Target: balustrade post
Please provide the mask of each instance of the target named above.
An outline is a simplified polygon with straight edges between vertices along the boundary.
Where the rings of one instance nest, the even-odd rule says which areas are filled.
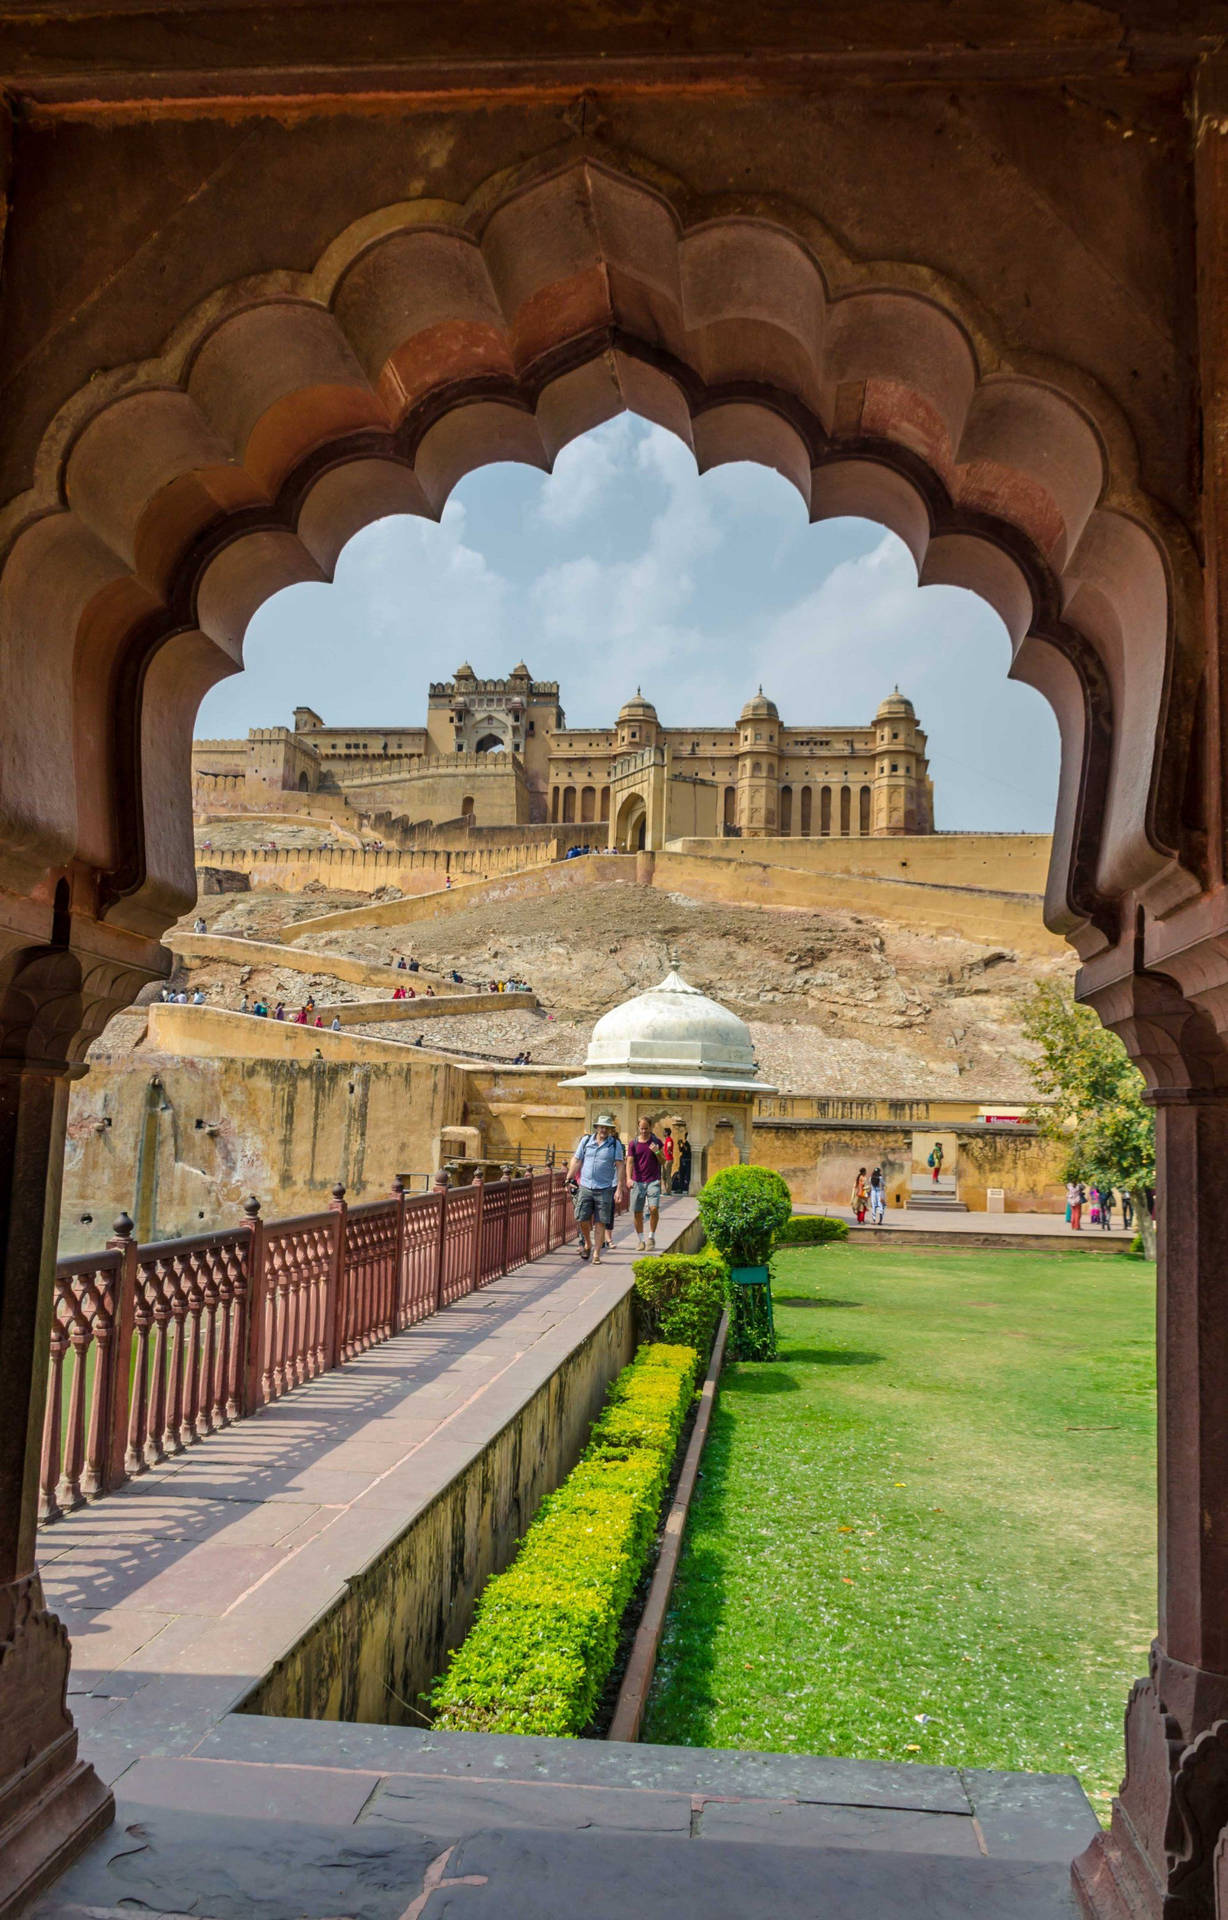
[[[266,1272],[264,1226],[260,1216],[260,1201],[253,1195],[243,1204],[248,1234],[246,1308],[246,1324],[243,1330],[242,1395],[241,1414],[250,1415],[262,1404],[268,1296],[268,1277]]]
[[[446,1250],[447,1216],[449,1189],[445,1186],[439,1190],[439,1212],[436,1245],[434,1299],[434,1311],[439,1312],[442,1306],[445,1274]]]
[[[126,1480],[132,1381],[132,1356],[136,1311],[137,1255],[133,1222],[126,1212],[122,1212],[113,1224],[113,1237],[106,1243],[108,1248],[120,1250],[123,1259],[117,1273],[113,1337],[110,1350],[111,1376],[108,1390],[106,1447],[103,1492],[111,1492]]]
[[[473,1231],[474,1241],[472,1263],[472,1275],[471,1290],[476,1290],[482,1285],[482,1253],[484,1190],[484,1179],[480,1167],[473,1183],[476,1189],[476,1202]]]
[[[387,1335],[400,1330],[404,1323],[403,1294],[403,1258],[405,1223],[405,1183],[403,1175],[397,1174],[392,1183],[391,1196],[396,1205],[395,1251],[387,1305]]]
[[[512,1211],[512,1167],[504,1166],[502,1174],[507,1190],[507,1201],[503,1216],[500,1264],[500,1274],[506,1274],[509,1270],[509,1246]]]
[[[345,1295],[346,1273],[346,1231],[347,1211],[344,1185],[339,1182],[333,1188],[329,1212],[334,1218],[334,1237],[331,1268],[326,1297],[325,1324],[325,1368],[329,1370],[339,1367],[344,1356],[347,1301]]]

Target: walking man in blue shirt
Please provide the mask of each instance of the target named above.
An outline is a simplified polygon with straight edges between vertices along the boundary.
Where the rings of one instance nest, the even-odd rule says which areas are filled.
[[[624,1148],[616,1133],[614,1115],[606,1113],[598,1115],[592,1132],[585,1135],[578,1144],[568,1170],[568,1180],[579,1182],[575,1198],[575,1215],[582,1239],[581,1258],[600,1265],[602,1249],[612,1234],[616,1196],[626,1186],[626,1158]]]

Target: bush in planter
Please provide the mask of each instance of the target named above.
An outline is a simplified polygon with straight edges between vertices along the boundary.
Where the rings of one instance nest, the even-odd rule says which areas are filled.
[[[849,1240],[849,1226],[843,1221],[832,1217],[808,1215],[793,1215],[777,1235],[777,1245],[783,1247],[815,1245]]]
[[[648,1256],[632,1263],[642,1337],[649,1342],[659,1341],[696,1348],[706,1366],[725,1300],[727,1277],[725,1262],[713,1248],[697,1254]]]
[[[708,1240],[722,1254],[731,1269],[766,1268],[776,1237],[792,1217],[792,1200],[787,1184],[778,1174],[757,1166],[730,1167],[711,1177],[699,1194],[698,1207]],[[760,1285],[730,1284],[730,1345],[734,1359],[769,1360],[777,1355],[769,1281]]]

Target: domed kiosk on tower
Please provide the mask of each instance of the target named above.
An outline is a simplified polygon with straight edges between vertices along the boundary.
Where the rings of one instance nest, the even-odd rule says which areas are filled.
[[[677,1142],[690,1141],[693,1191],[715,1170],[748,1159],[754,1097],[777,1091],[760,1080],[751,1035],[743,1020],[671,971],[660,984],[615,1007],[595,1024],[590,1040],[584,1074],[561,1084],[585,1090],[586,1129],[600,1111],[614,1112],[624,1142],[632,1136],[643,1114],[658,1135],[668,1126]]]

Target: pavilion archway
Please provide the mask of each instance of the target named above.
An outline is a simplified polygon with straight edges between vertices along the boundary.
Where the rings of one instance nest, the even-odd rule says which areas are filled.
[[[1045,693],[1058,719],[1063,754],[1045,915],[1085,960],[1084,990],[1128,1041],[1164,1104],[1161,1161],[1173,1190],[1205,1190],[1210,1153],[1228,1155],[1224,972],[1200,959],[1181,979],[1144,968],[1146,928],[1200,893],[1208,829],[1191,796],[1203,641],[1201,576],[1190,542],[1139,490],[1131,438],[1111,401],[1072,367],[1016,363],[955,288],[916,266],[854,261],[785,208],[754,201],[689,218],[683,195],[628,155],[567,147],[485,184],[463,205],[431,200],[378,208],[340,234],[309,273],[283,272],[225,287],[183,318],[159,358],[97,375],[49,423],[31,490],[0,511],[0,671],[8,738],[0,776],[0,1063],[0,1165],[8,1230],[3,1360],[10,1392],[0,1439],[0,1595],[36,1657],[0,1670],[0,1687],[24,1688],[17,1715],[0,1696],[0,1723],[33,1729],[34,1748],[68,1755],[71,1727],[56,1689],[68,1661],[63,1631],[38,1609],[33,1571],[33,1454],[46,1365],[38,1292],[50,1279],[45,1214],[58,1187],[68,1075],[106,1019],[167,967],[159,936],[195,897],[189,771],[194,714],[207,688],[241,666],[244,634],[257,607],[287,584],[328,578],[344,542],[373,519],[397,512],[437,517],[460,477],[496,459],[548,467],[562,445],[625,408],[683,437],[703,470],[729,460],[758,460],[789,478],[815,518],[856,513],[890,527],[912,550],[921,580],[971,587],[997,610],[1012,640],[1012,673]],[[1217,1668],[1228,1714],[1228,1630],[1177,1604],[1176,1664]],[[1169,1519],[1187,1561],[1198,1558],[1198,1487],[1172,1482]],[[1137,1749],[1153,1757],[1167,1721],[1159,1693],[1133,1710]],[[1208,1361],[1187,1338],[1180,1380],[1210,1378]],[[1214,1228],[1199,1214],[1192,1260],[1209,1270]],[[1219,1570],[1207,1560],[1198,1577],[1204,1598]]]

